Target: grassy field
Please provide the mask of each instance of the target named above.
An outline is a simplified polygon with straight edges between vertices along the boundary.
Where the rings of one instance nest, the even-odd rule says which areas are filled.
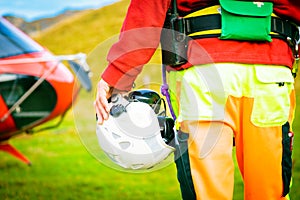
[[[126,200],[157,199],[175,200],[180,199],[180,190],[176,179],[175,168],[173,164],[158,171],[139,174],[128,173],[115,170],[98,161],[99,156],[96,149],[94,114],[92,104],[94,93],[87,93],[82,91],[79,99],[74,105],[74,109],[69,111],[64,121],[59,128],[33,135],[22,135],[11,140],[12,144],[29,157],[33,165],[29,167],[0,151],[0,199],[12,200],[58,199],[62,200],[77,199],[92,200],[96,199],[103,200],[109,200],[122,199]],[[92,80],[94,84],[99,80],[99,75],[106,65],[105,58],[109,47],[117,38],[117,34],[121,27],[121,23],[125,15],[129,0],[125,0],[95,11],[85,11],[70,19],[40,34],[35,39],[56,54],[66,54],[82,52],[88,54],[88,61],[93,73]],[[293,188],[290,196],[295,200],[300,199],[300,191],[296,188],[300,188],[300,139],[297,133],[300,129],[299,115],[296,115],[294,127],[295,136],[294,161],[295,159]],[[137,86],[142,86],[145,80],[157,86],[161,83],[160,74],[160,64],[159,51],[146,67],[137,81]],[[243,200],[243,185],[238,171],[236,169],[234,200]],[[297,91],[300,91],[300,87],[297,82]],[[300,112],[298,108],[296,113]]]

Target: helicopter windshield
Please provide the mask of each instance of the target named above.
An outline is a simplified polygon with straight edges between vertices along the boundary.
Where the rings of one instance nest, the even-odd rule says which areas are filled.
[[[19,30],[6,20],[4,18],[0,17],[0,58],[4,58],[8,57],[13,56],[30,53],[42,51],[44,49],[24,33]]]

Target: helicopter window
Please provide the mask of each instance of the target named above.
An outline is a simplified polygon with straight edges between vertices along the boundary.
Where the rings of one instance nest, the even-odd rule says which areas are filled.
[[[35,52],[42,51],[43,48],[29,37],[11,24],[3,18],[0,18],[0,58],[3,58],[22,54]]]
[[[4,99],[5,100],[7,105],[10,107],[17,101],[24,92],[23,90],[21,91],[19,90],[23,88],[17,87],[18,75],[14,74],[0,74],[0,86],[1,86],[0,90],[0,94]],[[10,85],[9,85],[5,83],[10,83]],[[19,76],[21,76],[20,74]]]
[[[17,128],[21,128],[26,126],[29,124],[35,123],[42,119],[44,119],[49,116],[55,107],[57,102],[57,95],[52,85],[48,81],[43,81],[40,85],[25,98],[11,114],[13,118]],[[7,108],[12,108],[28,90],[35,84],[39,77],[25,75],[15,74],[0,74],[0,95],[4,101]]]

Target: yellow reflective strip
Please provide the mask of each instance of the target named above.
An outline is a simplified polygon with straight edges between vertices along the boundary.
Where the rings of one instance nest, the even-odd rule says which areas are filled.
[[[270,32],[271,35],[279,35],[279,34],[274,32]]]
[[[191,37],[194,36],[209,35],[212,34],[221,34],[221,29],[213,29],[215,30],[210,30],[197,32],[187,35]]]
[[[194,17],[206,15],[213,14],[220,14],[220,6],[218,5],[214,6],[213,6],[202,9],[189,14],[184,17],[185,18]]]
[[[221,29],[213,29],[215,30],[211,30],[196,32],[188,35],[189,37],[198,36],[204,35],[217,34],[221,34]],[[279,33],[271,32],[270,31],[270,35],[279,35]]]

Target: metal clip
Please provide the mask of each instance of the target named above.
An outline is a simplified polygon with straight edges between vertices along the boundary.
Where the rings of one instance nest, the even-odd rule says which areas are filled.
[[[287,37],[287,40],[293,52],[294,58],[294,62],[292,68],[292,73],[294,77],[295,78],[297,74],[298,70],[299,62],[299,53],[298,44],[296,40],[293,40],[289,37]]]
[[[293,132],[289,132],[288,135],[290,139],[290,151],[294,150],[293,149],[294,137],[294,133]]]

